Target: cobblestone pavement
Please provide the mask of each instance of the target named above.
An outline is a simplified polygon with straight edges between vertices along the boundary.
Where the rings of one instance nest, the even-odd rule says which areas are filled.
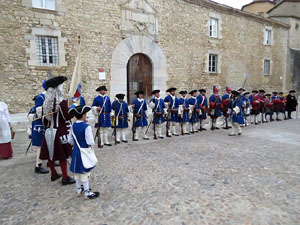
[[[88,201],[75,197],[75,186],[63,186],[58,181],[50,182],[50,175],[38,175],[33,172],[35,157],[35,153],[31,152],[25,157],[24,153],[28,143],[25,132],[18,132],[14,144],[14,158],[10,160],[0,161],[0,224],[57,224],[140,225],[179,225],[202,224],[214,225],[218,224],[255,225],[295,225],[300,223],[300,176],[299,172],[300,152],[300,120],[290,120],[248,127],[243,130],[244,134],[239,137],[228,137],[228,131],[224,130],[203,132],[192,135],[156,141],[142,141],[96,150],[99,161],[99,165],[92,173],[91,185],[94,190],[100,191],[101,195],[99,199]]]

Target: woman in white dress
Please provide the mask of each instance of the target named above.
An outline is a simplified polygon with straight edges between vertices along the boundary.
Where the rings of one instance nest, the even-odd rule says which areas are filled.
[[[12,157],[13,153],[11,142],[11,128],[12,128],[9,114],[7,105],[3,102],[0,102],[0,159],[8,159]]]

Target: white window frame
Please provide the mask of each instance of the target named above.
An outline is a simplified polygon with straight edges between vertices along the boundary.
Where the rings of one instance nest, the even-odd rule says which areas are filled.
[[[266,28],[264,34],[264,45],[266,45],[270,46],[272,43],[272,29],[270,29]]]
[[[56,9],[56,5],[55,7],[56,1],[54,0],[32,0],[32,7],[34,8],[38,8],[42,9],[51,10],[55,11]],[[50,4],[51,2],[51,6]]]
[[[217,54],[211,54],[210,52],[208,59],[208,69],[209,73],[216,74],[218,73],[218,69],[219,61],[218,63],[219,57],[219,55]],[[212,61],[213,57],[215,58],[214,61],[215,61],[215,65],[213,66],[213,60]],[[214,67],[214,71],[213,68],[213,67]]]
[[[264,76],[268,76],[271,75],[271,60],[269,59],[264,59],[263,66],[263,70]],[[266,66],[267,64],[266,64],[268,61],[268,69]]]
[[[32,28],[32,33],[30,34],[25,35],[25,40],[29,40],[30,44],[29,48],[26,49],[26,53],[29,55],[28,64],[30,66],[35,66],[40,67],[38,57],[37,46],[37,42],[36,40],[38,36],[44,36],[55,37],[57,38],[58,50],[58,65],[55,67],[60,67],[67,66],[66,58],[65,43],[67,42],[67,38],[61,37],[61,32],[62,31],[43,28],[34,28],[36,27]],[[45,66],[47,67],[49,67],[50,66]],[[40,66],[43,67],[45,67],[44,66]]]
[[[209,23],[209,36],[213,38],[218,38],[219,36],[219,19],[211,17],[210,16]]]

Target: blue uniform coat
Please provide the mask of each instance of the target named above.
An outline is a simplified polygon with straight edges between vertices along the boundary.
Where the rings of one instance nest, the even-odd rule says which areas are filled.
[[[80,150],[76,142],[74,137],[73,136],[74,142],[74,144],[72,154],[72,159],[70,167],[70,171],[74,173],[84,173],[89,172],[94,168],[86,169],[84,168],[81,157]],[[79,144],[81,148],[87,148],[89,147],[85,139],[85,131],[86,129],[89,125],[83,122],[79,123],[74,123],[72,127],[73,131],[73,135],[75,135]]]
[[[147,115],[146,117],[147,106],[146,102],[143,98],[140,102],[137,98],[131,103],[135,105],[134,109],[134,113],[136,114],[140,114],[142,116],[140,117],[136,117],[135,127],[143,127],[148,126]]]
[[[196,111],[198,108],[199,110],[199,103],[196,97],[191,97],[188,101],[189,105],[191,105],[195,106]],[[192,115],[190,121],[192,123],[198,123],[199,121],[199,113],[195,112],[195,110],[193,110]]]
[[[232,103],[232,108],[238,107],[240,110],[240,112],[236,114],[234,112],[233,114],[234,110],[232,112],[232,121],[234,123],[244,124],[244,120],[243,116],[242,111],[243,102],[241,98],[239,97],[240,98],[236,98]]]
[[[124,100],[121,104],[118,100],[115,100],[112,104],[112,110],[114,110],[115,114],[114,113],[116,119],[118,119],[117,126],[116,128],[128,128],[128,114],[129,112],[128,105]],[[113,126],[115,125],[114,123]]]
[[[210,104],[212,102],[216,103],[215,104],[215,109],[214,107],[215,112],[214,115],[211,116],[219,117],[222,116],[222,110],[220,106],[222,105],[219,105],[219,107],[217,107],[217,104],[220,104],[222,103],[221,99],[219,95],[216,95],[212,94],[209,99]]]
[[[153,99],[155,99],[155,105],[154,112],[158,113],[162,113],[162,115],[156,115],[155,117],[155,121],[152,122],[156,124],[161,124],[165,122],[165,119],[163,115],[165,106],[164,101],[165,100],[161,99],[157,100],[156,98],[152,98],[149,102],[153,102]]]
[[[189,103],[187,98],[180,97],[178,101],[179,105],[182,105],[183,107],[183,109],[189,109]],[[189,112],[183,112],[183,116],[182,114],[181,117],[179,119],[180,122],[184,122],[186,123],[190,122],[189,116]]]
[[[208,102],[207,97],[200,94],[200,95],[197,96],[197,99],[199,106],[200,111],[202,107],[205,107],[207,111],[208,107]],[[199,115],[199,117],[202,121],[204,118],[204,121],[207,117],[207,115],[206,110],[204,113],[203,110],[201,115]]]
[[[96,107],[100,106],[102,109],[101,108],[101,113],[99,117],[100,118],[100,127],[111,127],[112,124],[111,123],[110,117],[111,109],[111,102],[109,97],[105,95],[106,96],[99,95],[98,96],[94,98],[93,105],[92,104],[93,108],[95,105]],[[97,122],[95,126],[95,127],[99,127],[99,125]],[[104,104],[105,102],[105,106]]]
[[[179,122],[178,116],[178,112],[179,104],[178,99],[175,95],[175,99],[174,101],[171,95],[169,95],[165,97],[164,102],[166,103],[170,103],[170,110],[177,110],[177,113],[172,113],[171,111],[171,119],[169,119],[173,122]]]
[[[44,135],[45,129],[43,124],[42,119],[31,122],[33,123],[32,124],[32,132],[31,136],[32,142],[32,146],[34,146],[41,147]],[[36,114],[36,109],[39,107],[43,106],[44,101],[45,99],[45,95],[43,94],[39,94],[35,99],[35,106],[30,109],[29,114],[35,114],[34,119],[38,118],[38,116]]]

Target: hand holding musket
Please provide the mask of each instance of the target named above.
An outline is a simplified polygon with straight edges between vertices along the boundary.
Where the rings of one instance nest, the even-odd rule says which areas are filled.
[[[135,125],[136,121],[136,116],[137,114],[135,112],[135,105],[132,105],[133,118],[132,125],[132,140],[134,141],[135,140],[136,128],[136,123]]]

